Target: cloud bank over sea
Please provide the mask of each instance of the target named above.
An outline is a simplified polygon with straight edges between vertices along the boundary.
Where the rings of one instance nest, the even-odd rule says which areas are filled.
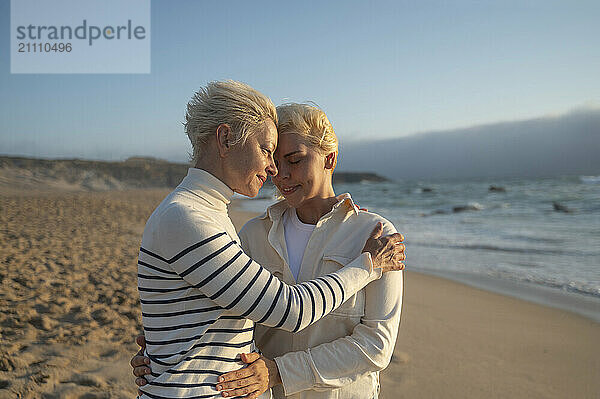
[[[395,139],[342,143],[341,148],[339,169],[346,171],[354,170],[371,171],[392,179],[454,178],[473,177],[508,177],[515,176],[530,177],[583,174],[592,175],[600,174],[600,108],[586,108],[575,110],[563,115],[543,117],[527,120],[497,123],[445,131],[422,133]]]

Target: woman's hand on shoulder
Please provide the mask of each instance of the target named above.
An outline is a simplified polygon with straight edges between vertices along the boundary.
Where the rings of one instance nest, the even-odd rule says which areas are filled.
[[[379,221],[364,245],[362,252],[367,252],[371,254],[374,268],[381,268],[383,272],[404,270],[405,265],[401,262],[405,260],[405,247],[403,243],[404,239],[403,235],[398,233],[382,236],[383,230],[383,224]]]

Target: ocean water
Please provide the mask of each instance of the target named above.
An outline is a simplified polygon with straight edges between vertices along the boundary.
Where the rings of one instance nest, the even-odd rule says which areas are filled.
[[[600,179],[592,177],[572,176],[574,177],[447,180],[344,184],[335,185],[336,193],[349,192],[360,206],[383,216],[390,220],[405,237],[407,260],[407,268],[427,273],[440,275],[478,286],[522,297],[535,301],[576,311],[600,321]],[[273,200],[270,192],[262,192],[260,199],[244,201],[244,208],[255,211],[263,211]],[[501,190],[489,190],[492,185]]]

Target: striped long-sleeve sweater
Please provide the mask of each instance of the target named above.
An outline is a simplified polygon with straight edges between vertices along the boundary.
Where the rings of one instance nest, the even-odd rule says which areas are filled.
[[[177,188],[163,200],[148,220],[144,232],[138,260],[138,284],[148,356],[151,360],[152,375],[148,376],[149,384],[141,388],[144,398],[198,398],[221,397],[215,389],[218,375],[243,367],[237,354],[254,350],[253,339],[254,322],[291,331],[299,331],[336,308],[369,282],[380,277],[380,271],[373,271],[369,254],[363,254],[349,265],[335,273],[292,286],[286,285],[248,257],[241,249],[238,237],[227,213],[227,206],[233,193],[224,183],[203,170],[190,168],[188,174]]]

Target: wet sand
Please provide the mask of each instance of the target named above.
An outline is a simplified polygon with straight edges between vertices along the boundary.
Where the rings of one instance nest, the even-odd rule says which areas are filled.
[[[99,192],[14,191],[0,191],[0,335],[0,398],[133,398],[136,391],[128,362],[137,348],[132,339],[142,330],[136,283],[136,260],[145,220],[169,190],[142,190]],[[600,324],[570,313],[487,292],[442,279],[408,271],[406,275],[405,302],[398,342],[392,363],[382,374],[382,398],[506,398],[595,398],[600,392]],[[233,206],[231,216],[238,228],[252,215]]]
[[[599,398],[600,392],[600,324],[576,314],[485,291],[441,278],[408,271],[405,275],[405,295],[400,331],[392,362],[381,375],[382,399],[403,398]]]

